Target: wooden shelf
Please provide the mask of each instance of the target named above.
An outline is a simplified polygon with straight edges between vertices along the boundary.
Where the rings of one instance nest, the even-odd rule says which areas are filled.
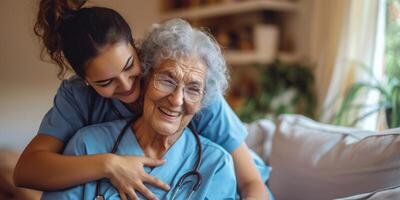
[[[298,10],[298,5],[293,2],[285,0],[247,0],[249,1],[232,2],[217,4],[210,5],[199,7],[186,9],[182,9],[174,11],[166,12],[162,13],[161,18],[166,19],[179,17],[189,19],[199,19],[220,16],[240,13],[252,11],[270,10],[275,11],[283,11],[290,12]]]
[[[293,53],[281,52],[275,57],[269,57],[265,55],[261,55],[260,53],[252,51],[228,51],[224,52],[224,57],[229,65],[239,65],[255,63],[262,64],[266,64],[271,62],[275,59],[278,58],[283,61],[286,62],[293,62],[297,60],[297,56]]]

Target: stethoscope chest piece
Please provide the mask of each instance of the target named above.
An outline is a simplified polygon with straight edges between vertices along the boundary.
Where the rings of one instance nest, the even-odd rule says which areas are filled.
[[[96,200],[104,200],[104,196],[102,195],[98,195],[93,199]]]

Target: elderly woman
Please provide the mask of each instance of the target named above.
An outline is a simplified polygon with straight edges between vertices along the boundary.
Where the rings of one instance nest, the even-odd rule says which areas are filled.
[[[221,95],[227,87],[227,70],[219,48],[213,39],[203,32],[193,28],[183,20],[170,20],[153,30],[143,42],[141,51],[144,75],[143,113],[136,119],[114,121],[81,129],[69,142],[64,153],[70,155],[88,155],[111,152],[123,155],[144,155],[154,158],[161,158],[166,160],[164,165],[154,168],[145,167],[145,171],[171,186],[168,192],[151,185],[146,185],[159,199],[236,199],[237,187],[232,158],[223,148],[203,137],[187,127],[194,116],[216,95]],[[62,191],[44,193],[43,199],[106,199],[119,199],[119,193],[106,178],[97,182],[92,182]],[[137,193],[133,195],[143,199],[142,194]]]

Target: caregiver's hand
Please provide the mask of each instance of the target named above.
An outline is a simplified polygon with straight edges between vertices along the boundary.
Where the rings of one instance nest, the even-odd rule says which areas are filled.
[[[107,167],[107,178],[109,178],[112,184],[118,189],[120,196],[122,200],[127,200],[129,196],[129,198],[133,200],[139,199],[135,192],[136,190],[146,197],[148,199],[158,199],[144,184],[145,182],[158,187],[166,191],[168,191],[170,187],[169,186],[153,176],[149,175],[144,169],[144,165],[145,166],[155,167],[161,165],[166,161],[146,157],[138,156],[123,156],[112,154],[110,154],[110,158],[108,161],[109,165]]]

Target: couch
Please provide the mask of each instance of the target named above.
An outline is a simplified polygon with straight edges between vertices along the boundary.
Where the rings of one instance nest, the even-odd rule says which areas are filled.
[[[35,200],[40,199],[41,192],[37,191],[23,188],[19,188],[15,187],[13,180],[13,170],[19,156],[19,154],[6,148],[0,148],[0,200]]]
[[[359,199],[377,200],[382,199],[400,199],[400,128],[388,130],[380,132],[368,131],[352,128],[329,125],[317,122],[300,115],[281,115],[276,122],[264,119],[246,125],[249,132],[247,143],[255,152],[259,154],[272,169],[268,183],[270,189],[277,200],[309,200],[340,199],[344,200]]]

